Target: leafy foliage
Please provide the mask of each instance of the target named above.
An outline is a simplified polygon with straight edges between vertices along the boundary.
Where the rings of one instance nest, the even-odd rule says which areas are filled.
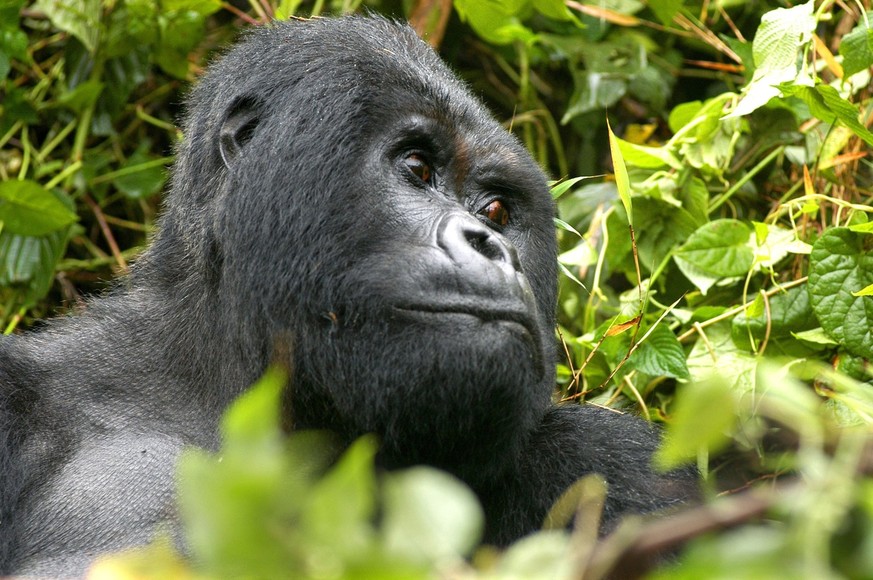
[[[726,533],[700,536],[661,577],[770,577],[778,574],[857,578],[873,576],[872,389],[870,370],[873,220],[870,114],[873,41],[870,3],[713,3],[676,0],[581,2],[574,0],[454,0],[454,19],[447,3],[412,1],[406,8],[435,39],[446,37],[442,50],[551,173],[596,176],[559,181],[552,190],[559,207],[561,284],[559,336],[566,355],[559,367],[556,399],[634,410],[665,424],[666,441],[657,461],[665,466],[696,460],[711,492],[742,490],[661,529],[631,521],[606,541],[551,531],[525,539],[500,557],[483,549],[466,565],[479,519],[466,491],[432,471],[407,471],[382,480],[372,471],[373,441],[360,441],[330,470],[313,448],[330,451],[330,443],[296,435],[285,441],[268,417],[280,378],[268,379],[226,419],[223,459],[192,450],[183,462],[180,495],[197,568],[178,558],[169,542],[155,544],[145,571],[183,576],[233,569],[255,576],[290,569],[309,576],[464,574],[600,576],[623,567],[652,533],[673,547],[721,522],[744,525]],[[178,133],[173,123],[180,90],[195,77],[212,51],[228,42],[243,24],[359,8],[360,1],[252,1],[246,10],[214,0],[0,0],[0,319],[10,333],[57,306],[74,304],[136,256],[150,230]],[[568,503],[596,514],[597,495],[589,481]],[[107,570],[139,570],[145,556],[107,562]],[[367,2],[367,8],[401,14],[398,2]]]

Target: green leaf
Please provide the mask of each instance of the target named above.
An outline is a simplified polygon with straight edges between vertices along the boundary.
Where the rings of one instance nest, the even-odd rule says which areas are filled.
[[[46,14],[56,28],[69,33],[77,38],[91,54],[95,52],[102,27],[101,23],[102,9],[101,0],[37,0],[35,6]]]
[[[189,68],[188,55],[203,37],[205,26],[205,15],[193,10],[184,10],[164,13],[159,17],[160,31],[160,41],[155,59],[159,66],[170,75],[183,80],[187,77]]]
[[[713,377],[707,380],[682,387],[677,394],[671,421],[667,425],[662,444],[654,456],[654,463],[658,468],[666,471],[694,460],[701,450],[717,451],[725,446],[730,439],[729,435],[737,420],[737,399],[726,381]]]
[[[837,346],[838,343],[825,333],[824,329],[817,327],[810,330],[792,333],[792,336],[801,341],[814,344],[814,345],[831,346]]]
[[[816,328],[818,323],[814,316],[806,284],[778,294],[769,299],[769,312],[765,307],[760,294],[746,311],[736,316],[732,321],[732,333],[738,340],[742,340],[750,334],[757,339],[762,339],[768,334],[772,337],[786,337],[798,332],[809,330]]]
[[[163,12],[194,12],[202,16],[207,16],[221,9],[221,0],[162,0],[161,5]]]
[[[870,25],[873,18],[873,11],[869,11],[861,18],[853,30],[843,36],[839,48],[839,54],[843,56],[842,66],[845,77],[853,75],[873,65],[873,29]]]
[[[66,92],[58,98],[57,103],[68,108],[76,113],[80,113],[95,104],[102,93],[104,85],[100,82],[95,80],[89,80],[78,85],[72,90]]]
[[[854,355],[870,359],[873,354],[873,298],[852,295],[873,283],[873,256],[870,252],[873,239],[870,235],[853,232],[846,228],[832,228],[825,231],[815,243],[811,254],[808,286],[813,309],[824,330]]]
[[[574,14],[572,14],[563,0],[533,0],[532,4],[535,9],[542,14],[550,18],[561,21],[566,20],[575,20]]]
[[[520,14],[525,11],[530,11],[530,5],[528,0],[492,0],[486,3],[479,0],[455,0],[454,5],[462,21],[468,23],[480,37],[493,44],[501,45],[519,41],[529,44],[535,40],[536,34],[521,23]]]
[[[676,169],[681,169],[681,164],[669,150],[667,147],[654,147],[635,144],[616,137],[616,141],[621,150],[621,152],[626,163],[632,166],[649,169],[655,169],[667,166]]]
[[[611,128],[607,118],[607,125],[611,156],[615,174],[615,179],[618,193],[626,212],[629,224],[633,227],[633,217],[630,187],[630,183],[627,170],[617,138]]]
[[[829,124],[833,124],[838,120],[844,124],[854,133],[869,145],[873,146],[873,133],[858,121],[859,113],[858,108],[848,101],[842,98],[837,90],[829,85],[819,84],[814,87],[800,86],[789,84],[784,84],[779,87],[784,96],[794,96],[802,100],[809,108],[813,116]]]
[[[746,88],[743,97],[728,117],[735,117],[748,114],[765,104],[772,98],[780,95],[780,91],[776,86],[786,82],[801,85],[811,85],[813,81],[811,74],[802,67],[803,60],[799,57],[812,41],[817,22],[814,13],[814,1],[810,1],[791,8],[778,8],[763,15],[753,42],[753,52],[755,71],[752,80]]]
[[[648,4],[649,8],[653,11],[663,25],[667,26],[671,25],[674,17],[682,8],[685,0],[649,0]]]
[[[70,227],[47,235],[37,237],[16,235],[6,231],[0,232],[0,287],[24,287],[24,303],[29,304],[41,299],[47,294],[53,282],[56,266],[64,253],[70,236]]]
[[[682,346],[672,331],[664,325],[659,325],[648,335],[646,339],[632,355],[629,360],[629,364],[636,369],[652,376],[664,376],[682,379],[686,379],[690,377],[686,362],[686,356]]]
[[[569,104],[561,120],[561,124],[567,124],[575,117],[591,111],[602,111],[618,102],[627,92],[628,84],[627,79],[610,73],[592,72],[584,70],[574,72],[574,91]]]
[[[668,119],[668,124],[670,129],[673,133],[677,133],[697,116],[703,107],[703,102],[699,101],[692,101],[679,104],[670,111]]]
[[[731,338],[730,327],[727,323],[721,323],[707,328],[705,332],[706,338],[697,340],[687,358],[687,364],[692,381],[701,382],[708,381],[714,377],[718,377],[727,383],[731,390],[740,395],[754,392],[756,385],[756,379],[757,359],[746,351],[738,348]]]
[[[541,580],[572,577],[576,571],[572,561],[568,556],[571,549],[569,535],[565,532],[556,530],[534,534],[521,539],[510,546],[501,559],[496,570],[496,578],[515,578],[531,580]]]
[[[353,554],[366,550],[376,540],[370,522],[375,510],[375,499],[376,483],[374,467],[374,459],[378,445],[373,436],[357,439],[342,456],[338,462],[313,489],[300,517],[308,541],[329,545],[336,544],[340,553]]]
[[[644,271],[649,271],[662,261],[675,247],[681,245],[694,233],[698,226],[698,222],[684,208],[678,207],[667,202],[649,197],[636,197],[634,201],[637,217],[635,232],[641,267]],[[625,231],[624,236],[629,237]]]
[[[384,509],[383,530],[387,549],[412,561],[437,562],[444,560],[455,560],[460,561],[478,545],[484,525],[484,515],[477,498],[469,488],[449,474],[428,467],[417,467],[386,475],[384,494],[385,502]]]
[[[754,253],[749,244],[751,230],[740,221],[729,219],[712,221],[702,226],[689,237],[688,241],[675,251],[674,259],[682,272],[704,293],[717,281],[726,278],[739,277],[748,273],[754,262]]]
[[[19,12],[25,4],[25,0],[3,0],[0,4],[0,83],[6,78],[11,68],[11,58],[24,62],[28,62],[27,47],[28,41],[27,36],[19,27]]]
[[[257,445],[265,441],[272,441],[280,432],[279,412],[281,395],[287,383],[287,371],[277,366],[271,366],[257,383],[237,399],[224,415],[221,424],[221,431],[226,444],[242,447]]]
[[[124,173],[112,180],[113,185],[128,197],[134,199],[146,198],[159,192],[162,188],[167,178],[167,170],[162,166],[155,166],[154,164],[158,158],[146,153],[147,147],[142,147],[129,157],[119,171]]]
[[[0,183],[0,219],[6,232],[26,236],[41,236],[61,229],[75,222],[78,218],[65,204],[52,193],[37,183],[29,180],[8,180]]]
[[[591,179],[595,176],[578,176],[570,179],[566,179],[554,182],[549,182],[552,199],[557,199],[559,198],[568,191],[577,183],[583,180]]]

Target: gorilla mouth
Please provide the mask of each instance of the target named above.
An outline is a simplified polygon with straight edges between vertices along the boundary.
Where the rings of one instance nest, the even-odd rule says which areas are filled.
[[[539,336],[536,330],[537,324],[527,311],[517,307],[494,305],[488,308],[464,304],[449,303],[441,304],[421,304],[397,306],[393,309],[399,312],[416,317],[434,317],[458,315],[464,315],[478,319],[486,323],[510,322],[522,327],[530,337],[535,339]]]

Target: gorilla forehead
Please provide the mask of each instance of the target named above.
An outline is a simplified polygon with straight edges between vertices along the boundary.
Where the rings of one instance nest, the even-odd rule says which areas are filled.
[[[482,142],[512,148],[517,145],[485,111],[430,47],[421,41],[410,27],[381,18],[346,17],[336,20],[317,19],[279,23],[253,30],[241,42],[210,69],[195,91],[195,102],[211,103],[212,120],[199,119],[189,125],[189,131],[209,131],[222,121],[223,106],[250,93],[264,97],[267,113],[276,117],[273,128],[287,137],[315,128],[325,136],[348,134],[348,125],[354,124],[356,136],[369,127],[379,129],[396,111],[415,112],[443,121],[446,126],[457,127]],[[244,68],[240,63],[258,63]]]

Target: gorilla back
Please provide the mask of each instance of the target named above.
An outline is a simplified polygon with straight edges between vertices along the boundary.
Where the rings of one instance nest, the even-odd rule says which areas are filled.
[[[550,407],[555,361],[556,251],[552,204],[544,175],[521,145],[492,119],[432,51],[409,28],[377,18],[348,18],[279,24],[254,31],[211,68],[189,98],[184,134],[158,233],[127,279],[77,315],[52,322],[44,330],[0,340],[0,573],[79,574],[98,554],[148,542],[158,522],[172,521],[175,458],[185,445],[216,448],[218,420],[224,408],[262,373],[281,343],[294,375],[286,403],[289,426],[334,430],[345,442],[372,431],[381,437],[380,463],[389,468],[426,462],[454,473],[477,491],[486,509],[488,542],[504,544],[539,527],[549,506],[578,476],[601,472],[611,485],[605,512],[606,525],[624,511],[646,512],[678,502],[694,492],[693,473],[654,474],[648,465],[658,437],[644,422],[589,407]]]

